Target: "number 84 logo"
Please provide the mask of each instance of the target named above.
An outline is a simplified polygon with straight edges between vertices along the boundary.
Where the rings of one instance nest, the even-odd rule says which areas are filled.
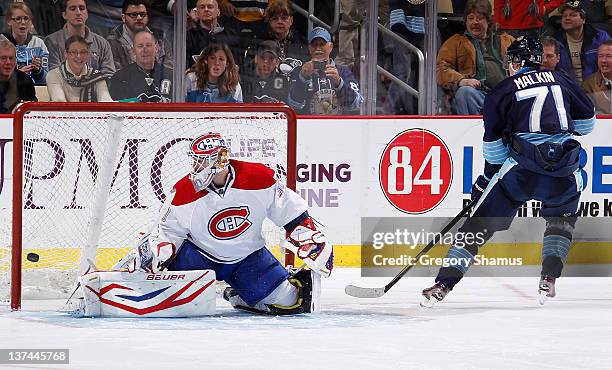
[[[453,172],[452,158],[449,150],[444,141],[433,132],[418,128],[404,131],[394,137],[386,146],[381,156],[379,168],[379,179],[381,188],[387,199],[395,208],[405,213],[414,214],[419,214],[427,212],[436,207],[446,196],[450,188]]]

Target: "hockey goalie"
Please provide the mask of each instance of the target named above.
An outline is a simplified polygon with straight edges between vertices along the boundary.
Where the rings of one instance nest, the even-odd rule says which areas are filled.
[[[169,196],[170,203],[162,207],[159,222],[150,233],[141,239],[137,248],[122,260],[116,267],[123,270],[145,272],[159,279],[182,272],[195,274],[194,279],[206,271],[229,284],[222,296],[235,308],[261,314],[284,315],[318,312],[319,308],[320,276],[329,277],[333,267],[333,247],[308,214],[306,202],[295,192],[276,181],[273,170],[262,164],[229,159],[229,149],[219,133],[207,133],[194,140],[190,146],[191,172],[177,182]],[[262,225],[265,217],[286,230],[287,247],[306,263],[307,267],[296,272],[287,271],[265,246],[265,241],[262,235]],[[155,282],[145,280],[144,284]],[[207,304],[202,309],[210,309]]]

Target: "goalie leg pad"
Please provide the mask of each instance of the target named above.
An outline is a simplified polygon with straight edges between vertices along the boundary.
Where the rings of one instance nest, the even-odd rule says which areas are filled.
[[[143,272],[136,272],[100,271],[87,274],[79,278],[85,303],[84,315],[91,317],[195,317],[214,314],[216,305],[215,278],[215,271],[207,270],[177,272],[165,271],[156,274]]]

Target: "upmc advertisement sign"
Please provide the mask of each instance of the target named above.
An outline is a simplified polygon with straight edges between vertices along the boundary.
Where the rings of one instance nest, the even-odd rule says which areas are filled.
[[[332,118],[298,119],[297,176],[297,191],[311,207],[311,213],[324,225],[330,238],[338,246],[356,246],[360,244],[360,222],[362,217],[448,217],[456,215],[463,206],[464,199],[468,198],[472,182],[481,172],[483,167],[482,148],[483,120],[475,118]],[[581,197],[580,212],[583,216],[612,217],[612,145],[609,140],[612,129],[612,119],[599,119],[592,134],[578,139],[583,145],[581,159],[583,168],[582,177],[585,189]],[[0,120],[0,233],[4,232],[8,217],[7,210],[10,203],[12,150],[12,119],[4,118]],[[540,207],[537,202],[531,202],[519,210],[519,216],[537,215]]]

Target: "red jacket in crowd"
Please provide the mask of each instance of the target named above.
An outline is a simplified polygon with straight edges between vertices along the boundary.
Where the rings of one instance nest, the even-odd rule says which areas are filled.
[[[504,30],[529,29],[540,28],[544,26],[544,16],[554,10],[566,1],[562,0],[494,0],[494,22],[499,24],[499,29]]]

